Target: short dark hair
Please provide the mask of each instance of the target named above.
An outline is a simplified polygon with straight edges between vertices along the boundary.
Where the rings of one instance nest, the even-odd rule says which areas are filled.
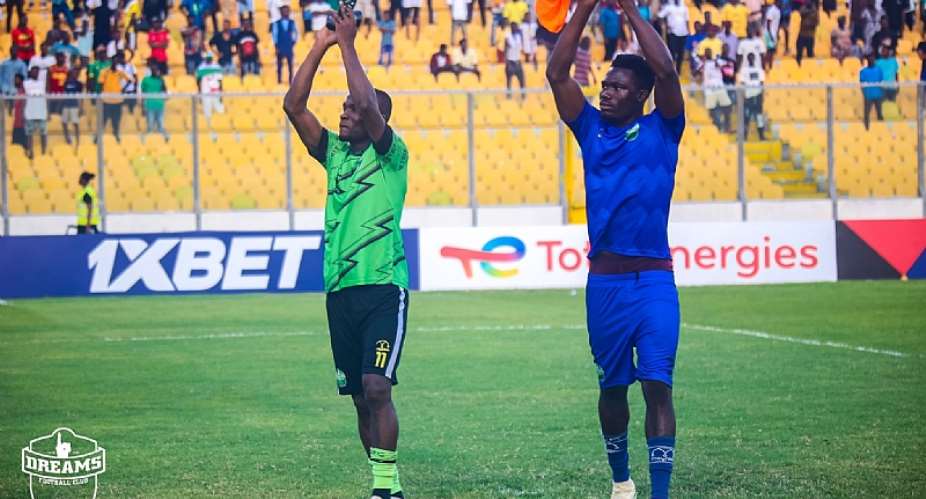
[[[589,50],[591,46],[591,38],[588,36],[583,36],[580,41],[579,46],[584,50]]]
[[[919,52],[926,52],[926,41],[922,41],[918,43],[916,50]]]
[[[655,81],[655,75],[643,57],[632,54],[619,54],[612,60],[611,69],[627,69],[632,72],[639,85],[641,90],[648,92],[652,91]]]
[[[388,123],[391,116],[392,108],[392,101],[390,96],[384,91],[379,89],[375,89],[376,98],[379,110],[384,118],[385,122]]]

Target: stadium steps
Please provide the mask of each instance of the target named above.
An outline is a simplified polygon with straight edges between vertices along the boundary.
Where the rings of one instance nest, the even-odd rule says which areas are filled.
[[[796,161],[790,157],[790,145],[780,140],[773,140],[769,141],[748,141],[744,146],[746,156],[751,163],[762,165],[761,173],[771,179],[773,183],[782,187],[785,198],[825,197],[825,193],[821,192],[814,178],[812,170],[803,167],[800,161]]]

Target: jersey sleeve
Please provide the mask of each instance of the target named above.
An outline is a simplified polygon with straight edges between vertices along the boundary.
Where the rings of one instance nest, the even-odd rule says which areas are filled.
[[[385,170],[397,171],[405,169],[408,163],[408,149],[401,137],[394,133],[391,127],[387,126],[385,132],[378,142],[373,145],[375,152]]]
[[[580,146],[584,148],[588,141],[595,139],[600,119],[600,111],[595,108],[586,101],[582,110],[575,120],[566,123],[573,133]]]
[[[334,133],[329,130],[323,128],[321,136],[317,145],[313,147],[308,148],[309,154],[320,163],[326,170],[330,161],[332,152],[339,139]]]
[[[676,144],[680,143],[681,139],[686,123],[684,110],[677,116],[673,118],[666,118],[658,108],[653,113],[655,114],[660,124],[661,129],[664,135]]]

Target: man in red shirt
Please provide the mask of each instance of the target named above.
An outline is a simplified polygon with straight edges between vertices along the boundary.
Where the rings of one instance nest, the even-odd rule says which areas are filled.
[[[47,78],[47,88],[48,94],[62,94],[64,91],[64,85],[67,80],[69,70],[66,63],[66,54],[62,52],[55,53],[55,64],[48,69]],[[49,99],[48,104],[49,114],[59,114],[63,100],[55,99]]]
[[[169,42],[169,33],[163,26],[163,21],[158,17],[153,20],[152,27],[148,34],[148,42],[151,49],[150,59],[154,61],[161,69],[161,74],[167,74],[168,70],[167,57],[167,49]]]
[[[17,47],[17,57],[28,64],[29,60],[35,55],[35,36],[33,31],[27,25],[27,16],[20,16],[18,26],[12,32],[12,39],[13,45]]]

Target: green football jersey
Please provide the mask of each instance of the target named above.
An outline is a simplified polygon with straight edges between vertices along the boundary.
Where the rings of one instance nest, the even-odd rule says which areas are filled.
[[[325,211],[325,284],[327,292],[334,292],[347,287],[377,284],[393,284],[407,289],[409,278],[400,224],[407,187],[408,150],[398,135],[387,129],[393,140],[384,154],[379,154],[372,144],[360,154],[351,153],[348,141],[340,140],[337,134],[326,130],[327,139],[318,145],[327,145],[325,151],[313,151],[313,156],[320,160],[324,152],[323,164],[327,172],[327,195]]]

